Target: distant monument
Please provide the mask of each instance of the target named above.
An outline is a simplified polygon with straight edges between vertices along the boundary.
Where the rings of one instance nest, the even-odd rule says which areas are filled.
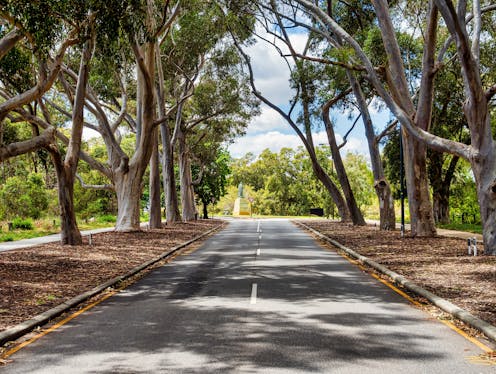
[[[241,182],[238,186],[238,196],[236,200],[234,205],[233,216],[250,216],[251,214],[251,205],[249,201],[244,196],[244,190],[243,185]]]

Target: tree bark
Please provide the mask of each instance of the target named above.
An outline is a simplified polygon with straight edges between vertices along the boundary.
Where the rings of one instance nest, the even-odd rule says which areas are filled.
[[[396,38],[396,34],[389,15],[389,9],[386,0],[373,0],[381,31],[383,42],[388,58],[390,74],[387,74],[388,86],[391,91],[391,95],[409,117],[414,119],[416,114],[426,117],[416,123],[424,127],[429,126],[432,101],[432,76],[427,76],[432,72],[425,65],[426,61],[424,58],[423,81],[424,85],[419,100],[419,107],[420,111],[416,111],[410,95],[401,53]],[[426,148],[425,143],[417,141],[414,137],[403,129],[402,135],[405,152],[405,170],[409,207],[410,211],[411,231],[412,236],[429,237],[436,235],[436,230],[430,197],[426,163]],[[430,27],[434,27],[432,24],[435,17],[429,17]],[[431,48],[430,43],[426,43],[426,48]],[[436,37],[431,35],[428,37]]]
[[[74,206],[74,176],[64,163],[58,149],[54,146],[50,151],[57,176],[58,198],[59,202],[61,225],[61,245],[82,245],[82,237],[77,225],[77,223]]]
[[[164,189],[165,195],[166,217],[167,223],[181,222],[181,215],[179,209],[175,178],[173,148],[170,142],[170,132],[167,124],[163,124],[161,128],[163,151],[163,168]]]
[[[195,205],[193,188],[191,170],[191,165],[188,153],[185,134],[181,131],[179,131],[177,139],[179,146],[179,166],[181,195],[182,215],[183,221],[191,221],[196,219],[198,213]]]
[[[115,175],[114,182],[117,198],[118,211],[116,225],[116,231],[121,232],[125,232],[140,231],[140,200],[142,193],[142,175],[136,167],[131,167],[127,173],[122,172]]]
[[[160,174],[160,170],[159,163],[160,165],[158,146],[158,134],[156,130],[153,130],[153,136],[152,153],[150,161],[150,170],[149,193],[150,212],[149,221],[149,227],[152,229],[157,229],[162,228],[161,205],[161,191]]]
[[[396,220],[394,206],[394,202],[391,191],[390,185],[386,179],[375,132],[366,100],[360,85],[358,81],[352,72],[348,71],[347,74],[362,117],[369,149],[372,170],[374,178],[374,187],[379,201],[380,225],[380,230],[395,230]]]
[[[203,202],[203,219],[209,219],[208,214],[208,202],[203,201],[202,204]]]
[[[330,119],[329,113],[330,107],[330,101],[322,107],[322,115],[326,130],[336,173],[344,194],[347,205],[353,224],[362,226],[366,225],[364,218],[358,207],[345,169],[336,140],[333,125]]]

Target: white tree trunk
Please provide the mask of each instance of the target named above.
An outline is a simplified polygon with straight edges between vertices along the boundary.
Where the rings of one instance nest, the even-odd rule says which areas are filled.
[[[118,206],[118,212],[115,231],[123,232],[140,231],[140,200],[142,192],[142,176],[137,175],[136,168],[132,168],[126,173],[119,173],[114,180]]]

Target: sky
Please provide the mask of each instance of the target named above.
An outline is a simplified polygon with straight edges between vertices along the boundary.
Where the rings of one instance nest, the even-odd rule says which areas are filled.
[[[232,157],[239,158],[249,152],[257,155],[267,148],[274,152],[278,152],[283,147],[295,148],[304,145],[296,134],[282,117],[275,111],[263,104],[261,108],[261,114],[250,122],[245,136],[239,138],[228,148]],[[292,96],[292,92],[289,83],[290,72],[287,65],[273,46],[259,39],[257,43],[245,49],[250,56],[254,71],[256,87],[262,94],[279,107],[288,108],[288,104]],[[361,119],[349,136],[347,144],[341,150],[344,156],[347,152],[354,152],[362,154],[369,158],[367,145]],[[350,119],[349,114],[335,110],[330,113],[335,125],[336,136],[340,144],[342,137],[349,129],[359,112],[354,112]],[[382,129],[389,119],[389,112],[379,112],[372,107],[369,108],[376,127]],[[302,33],[295,33],[290,36],[297,52],[302,52],[306,42],[306,35]],[[328,144],[324,127],[314,131],[314,144]],[[264,32],[258,29],[259,34]]]

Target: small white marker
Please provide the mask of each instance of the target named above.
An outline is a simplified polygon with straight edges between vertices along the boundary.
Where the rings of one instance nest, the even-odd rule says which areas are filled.
[[[258,248],[256,254],[258,256],[260,256],[260,248]]]
[[[257,294],[257,283],[253,283],[252,286],[250,302],[250,304],[256,304]]]
[[[259,221],[258,220],[257,233],[261,232],[260,229],[261,222]]]

